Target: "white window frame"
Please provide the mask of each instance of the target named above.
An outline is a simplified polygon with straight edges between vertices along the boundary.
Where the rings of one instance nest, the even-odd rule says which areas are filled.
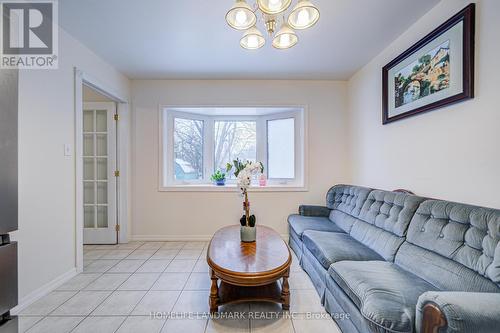
[[[214,167],[214,157],[215,159],[214,144],[215,142],[213,130],[215,127],[215,121],[223,121],[256,122],[256,144],[257,142],[256,151],[256,161],[260,161],[259,156],[259,120],[258,116],[228,115],[230,116],[209,116],[210,120],[208,124],[211,126],[212,132],[211,137],[207,138],[212,150],[209,161],[211,163],[206,167],[209,171],[208,178],[206,182],[207,185],[213,185],[210,182],[210,175],[216,171],[211,169]],[[227,179],[225,183],[231,185],[236,183],[236,179]]]
[[[175,111],[168,111],[164,118],[162,138],[166,149],[163,153],[163,186],[177,186],[181,185],[206,184],[207,172],[207,162],[206,158],[210,158],[212,149],[206,143],[210,133],[212,133],[208,126],[209,118],[201,115]],[[174,176],[174,168],[173,161],[175,157],[174,154],[174,134],[173,136],[174,122],[174,118],[179,118],[193,120],[202,120],[204,125],[203,130],[203,178],[199,179],[186,181],[187,180],[176,180]]]
[[[294,119],[295,131],[295,140],[294,145],[295,153],[294,178],[290,179],[286,178],[276,178],[272,179],[268,177],[268,183],[272,186],[288,186],[299,187],[304,186],[303,180],[304,178],[304,134],[303,130],[304,118],[304,112],[299,110],[297,111],[281,112],[279,113],[263,116],[262,121],[266,122],[263,126],[264,132],[264,136],[261,141],[266,147],[263,150],[265,154],[262,160],[264,160],[266,170],[268,170],[268,137],[267,133],[269,121],[287,119]]]
[[[204,115],[179,110],[196,108],[200,109],[213,107],[198,106],[194,107],[176,107],[159,105],[159,191],[234,191],[236,187],[234,180],[228,180],[225,186],[214,186],[210,180],[214,161],[214,121],[256,121],[256,135],[257,145],[256,154],[257,161],[261,161],[264,165],[266,177],[268,175],[267,170],[268,157],[267,122],[271,120],[288,119],[293,118],[295,126],[295,179],[268,179],[266,187],[259,187],[258,181],[254,181],[250,191],[307,191],[306,162],[306,155],[307,139],[306,132],[307,108],[302,106],[285,107],[279,106],[274,106],[270,108],[282,109],[286,110],[270,114],[260,115],[229,115],[225,116],[217,115]],[[203,179],[197,180],[176,180],[174,176],[174,152],[173,137],[174,118],[192,119],[204,121],[203,156]],[[248,106],[237,106],[233,108],[245,108]]]

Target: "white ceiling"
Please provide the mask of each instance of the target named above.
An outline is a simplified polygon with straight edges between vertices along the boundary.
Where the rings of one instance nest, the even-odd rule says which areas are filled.
[[[223,18],[235,0],[61,0],[59,4],[61,26],[67,31],[107,61],[131,78],[142,79],[168,78],[187,79],[347,79],[380,52],[419,18],[440,1],[437,0],[312,0],[321,10],[321,19],[315,27],[299,32],[299,44],[290,50],[276,50],[267,42],[264,48],[257,51],[242,50],[239,44],[241,33],[230,28]],[[256,1],[248,0],[251,5]]]

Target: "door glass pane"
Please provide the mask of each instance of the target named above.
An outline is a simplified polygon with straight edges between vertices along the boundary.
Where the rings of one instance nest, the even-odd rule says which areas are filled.
[[[97,158],[97,180],[106,180],[108,179],[107,174],[108,167],[107,166],[107,158]]]
[[[86,134],[84,135],[83,148],[83,155],[86,156],[93,156],[94,152],[94,143],[93,138],[94,138],[93,134]]]
[[[107,135],[105,134],[98,134],[97,133],[96,138],[97,156],[107,156]]]
[[[83,161],[83,174],[84,180],[93,180],[94,178],[94,159],[92,158],[84,158]]]
[[[94,204],[95,202],[95,195],[94,182],[84,182],[84,203],[87,204]]]
[[[95,206],[85,206],[84,209],[84,227],[87,228],[94,228],[95,226]]]
[[[93,117],[94,112],[91,110],[84,110],[83,115],[83,131],[86,132],[93,132],[94,130],[94,121]]]
[[[96,132],[107,132],[107,111],[105,110],[96,110]]]
[[[268,177],[278,179],[291,179],[295,178],[295,122],[293,117],[289,119],[283,119],[268,121],[267,125],[268,133]]]
[[[203,140],[204,122],[199,120],[176,118],[174,120],[174,154],[175,158],[174,165],[175,179],[180,180],[184,180],[203,179]]]
[[[214,126],[215,145],[214,148],[214,162],[215,170],[221,169],[225,170],[227,162],[231,163],[237,158],[243,160],[256,161],[256,122],[252,121],[215,121]],[[234,175],[230,174],[228,178],[234,178]]]
[[[97,227],[100,228],[107,228],[108,226],[108,207],[106,206],[97,206]]]
[[[107,204],[108,202],[108,183],[106,182],[97,182],[97,203],[100,204]]]

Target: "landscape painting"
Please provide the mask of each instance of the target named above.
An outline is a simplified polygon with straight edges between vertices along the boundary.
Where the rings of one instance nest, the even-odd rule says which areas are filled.
[[[416,60],[398,72],[394,77],[395,91],[394,95],[395,101],[395,107],[397,108],[446,89],[450,88],[450,40],[447,40],[436,48],[421,56]]]
[[[449,105],[474,98],[474,54],[475,32],[475,4],[472,3],[418,41],[387,64],[382,69],[382,121],[384,125],[426,112],[439,109]]]

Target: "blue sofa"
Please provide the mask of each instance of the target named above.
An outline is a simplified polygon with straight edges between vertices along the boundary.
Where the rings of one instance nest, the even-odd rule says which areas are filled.
[[[349,185],[336,185],[327,192],[326,206],[299,206],[299,214],[289,215],[289,244],[298,257],[301,266],[311,278],[326,310],[332,315],[342,313],[348,314],[348,319],[336,320],[343,333],[360,332],[500,332],[500,210],[496,210],[463,204],[425,198],[405,193],[385,191]],[[331,316],[336,319],[346,316]]]

